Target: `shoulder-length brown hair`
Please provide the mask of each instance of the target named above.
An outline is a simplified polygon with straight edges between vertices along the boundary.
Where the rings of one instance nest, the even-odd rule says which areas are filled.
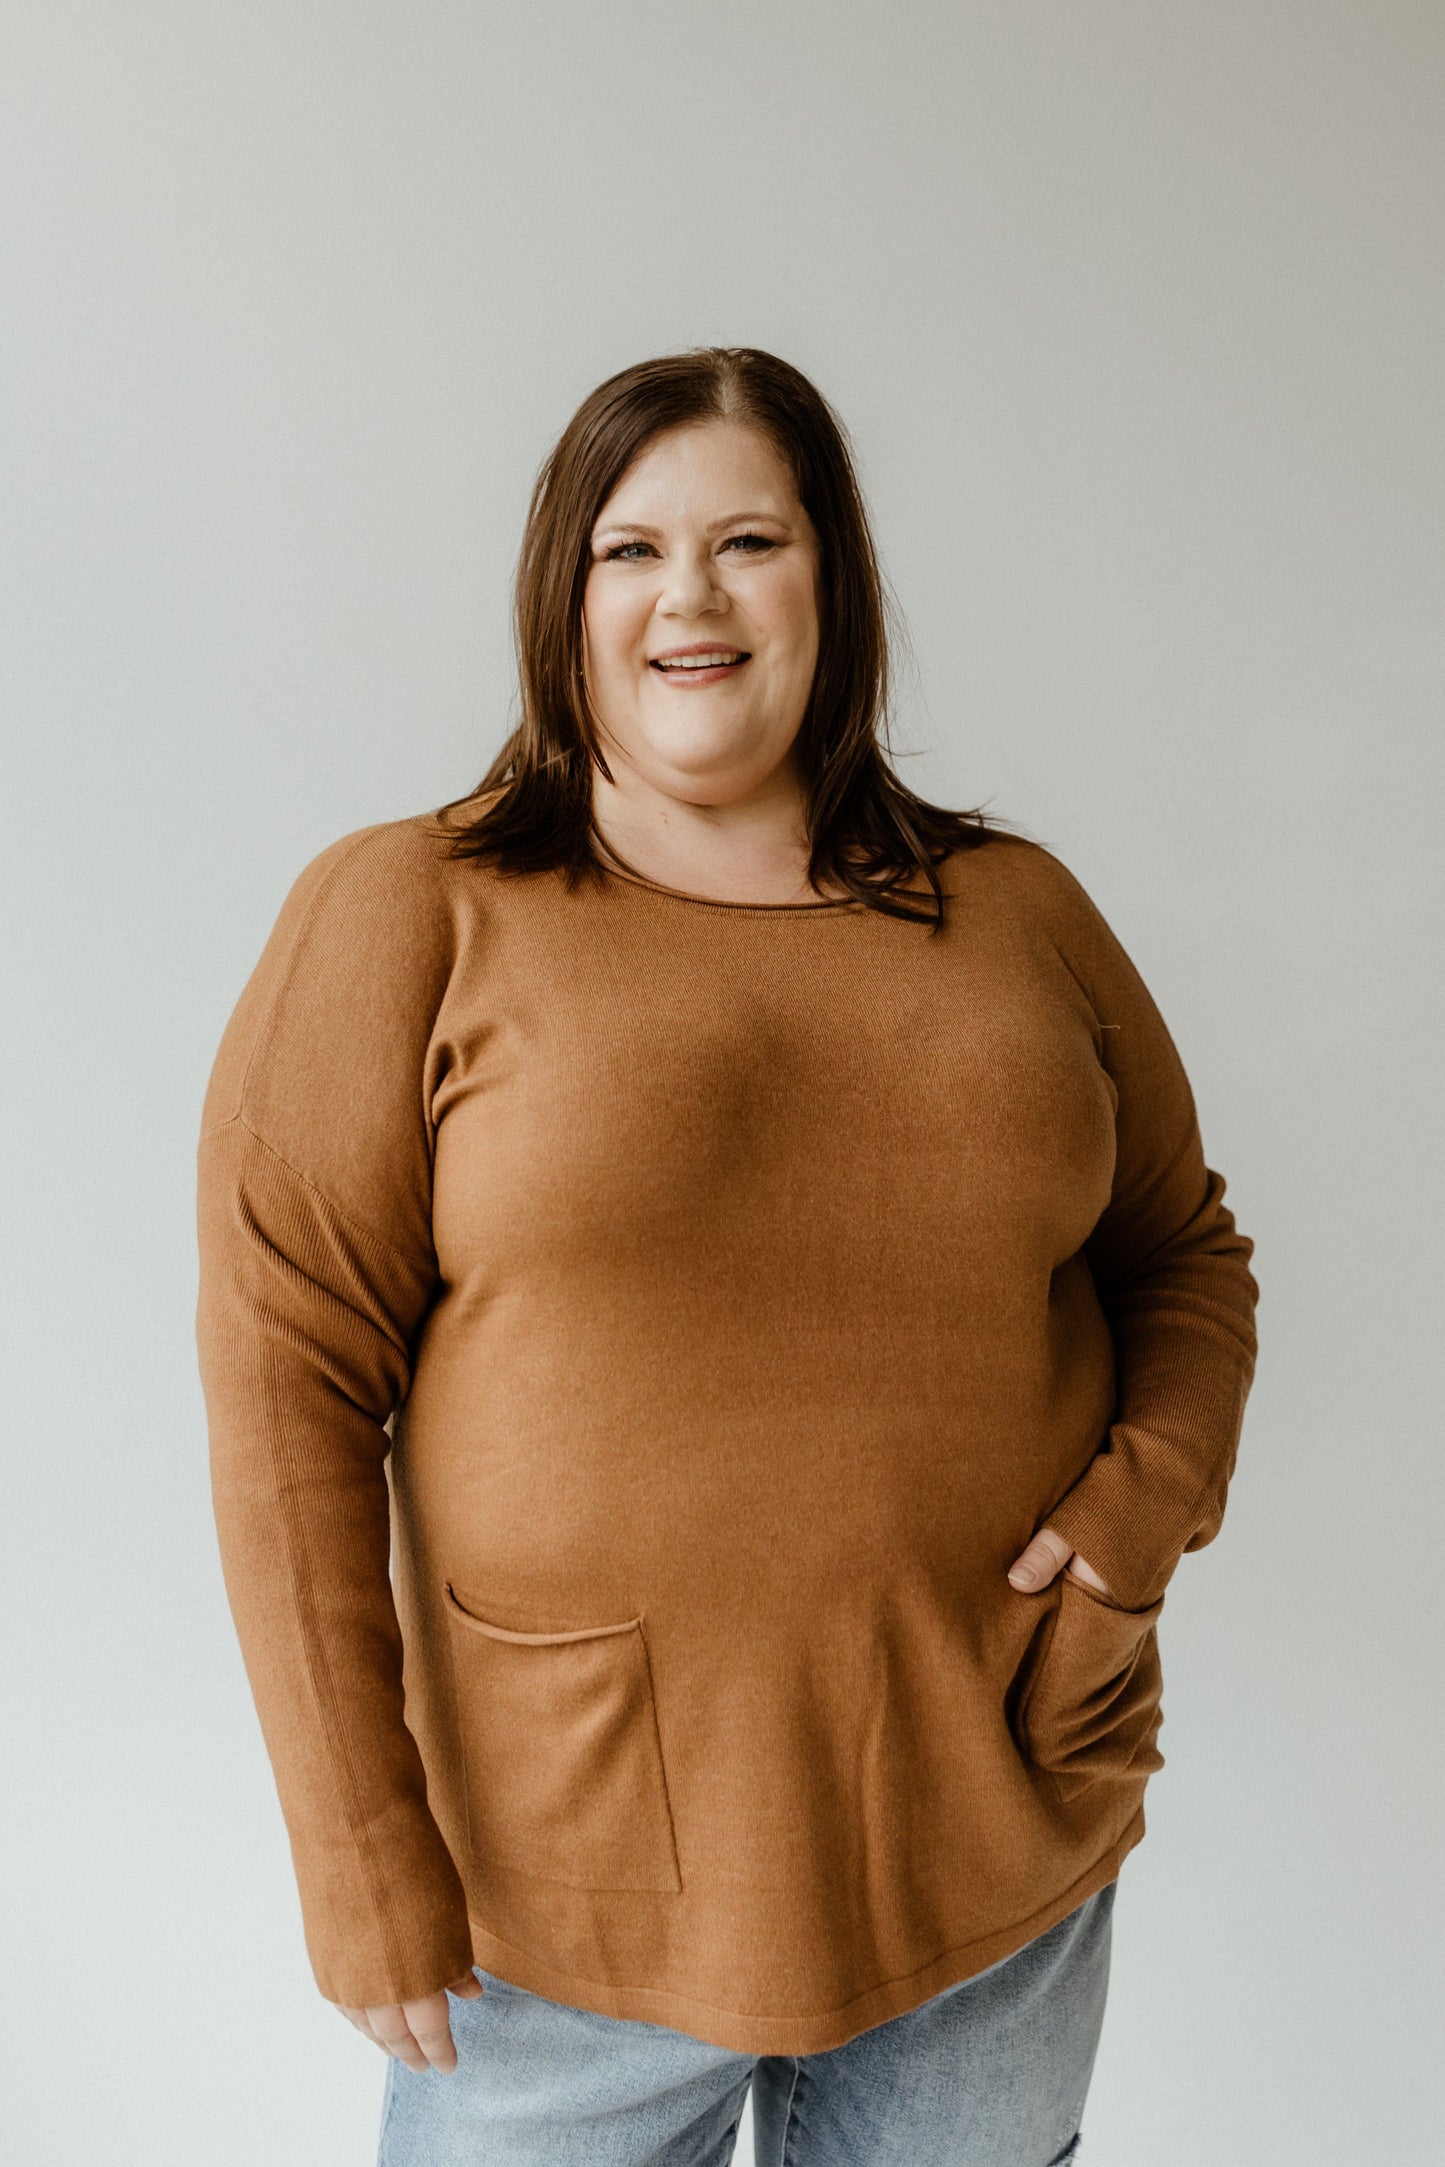
[[[561,868],[570,886],[600,868],[592,805],[592,769],[611,777],[585,696],[582,669],[582,608],[595,520],[626,472],[649,444],[665,430],[713,419],[743,421],[765,432],[787,461],[819,542],[823,602],[818,665],[795,751],[804,785],[810,884],[839,884],[866,905],[894,916],[942,921],[942,890],[935,868],[950,852],[982,843],[992,829],[981,811],[955,812],[930,804],[903,786],[885,752],[889,711],[889,603],[843,424],[804,374],[769,352],[750,348],[703,348],[640,363],[607,379],[584,400],[542,466],[533,491],[516,573],[513,624],[520,684],[520,720],[475,791],[440,809],[447,814],[489,793],[484,809],[453,829],[452,855],[482,858],[511,873]],[[931,905],[914,884],[920,876],[932,894]]]

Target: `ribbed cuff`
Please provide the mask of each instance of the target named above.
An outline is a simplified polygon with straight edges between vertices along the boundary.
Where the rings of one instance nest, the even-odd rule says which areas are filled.
[[[1162,1595],[1182,1553],[1182,1545],[1150,1540],[1151,1531],[1140,1524],[1139,1514],[1128,1512],[1111,1477],[1117,1473],[1105,1458],[1095,1460],[1070,1492],[1049,1512],[1044,1523],[1082,1555],[1106,1583],[1116,1608],[1138,1611],[1148,1608]]]

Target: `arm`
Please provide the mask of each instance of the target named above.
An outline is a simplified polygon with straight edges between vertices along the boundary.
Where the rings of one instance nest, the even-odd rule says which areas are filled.
[[[1220,1528],[1255,1363],[1257,1285],[1248,1266],[1254,1248],[1224,1203],[1225,1181],[1205,1163],[1191,1088],[1167,1028],[1129,957],[1077,882],[1065,874],[1067,910],[1058,935],[1061,952],[1084,991],[1099,1025],[1100,1060],[1116,1091],[1116,1165],[1110,1201],[1083,1247],[1115,1343],[1117,1384],[1114,1419],[1093,1461],[1046,1517],[1045,1528],[1076,1552],[1123,1608],[1143,1609],[1161,1594],[1182,1553],[1205,1546]]]
[[[227,1589],[290,1837],[311,1960],[321,1992],[345,2006],[394,2005],[429,1994],[471,1970],[471,1946],[462,1884],[427,1806],[424,1772],[403,1712],[400,1635],[390,1589],[386,1422],[409,1389],[414,1342],[435,1286],[425,1068],[446,966],[446,925],[392,829],[364,831],[323,853],[297,882],[229,1025],[210,1081],[199,1156],[197,1342],[208,1417],[216,1519]]]

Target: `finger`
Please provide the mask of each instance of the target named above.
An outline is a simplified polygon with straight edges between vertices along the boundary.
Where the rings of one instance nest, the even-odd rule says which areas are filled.
[[[483,1984],[474,1973],[467,1973],[449,1986],[446,1991],[450,1994],[463,1999],[479,1998],[484,1992]]]
[[[430,2067],[428,2059],[412,2033],[402,2007],[397,2005],[367,2007],[365,2012],[378,2043],[388,2054],[401,2061],[410,2069],[419,2073]]]
[[[448,2074],[456,2066],[456,2053],[451,2033],[446,1993],[441,1991],[432,1995],[403,2003],[402,2011],[413,2038],[431,2066]]]
[[[341,2005],[337,2005],[350,2023],[364,2036],[374,2043],[379,2043],[363,2009]]]
[[[1090,1589],[1112,1599],[1107,1583],[1083,1557],[1081,1553],[1074,1551],[1066,1567],[1067,1575],[1074,1578]]]
[[[1046,1527],[1037,1533],[1009,1570],[1008,1578],[1014,1587],[1025,1592],[1035,1592],[1043,1589],[1053,1580],[1072,1554],[1072,1547]]]

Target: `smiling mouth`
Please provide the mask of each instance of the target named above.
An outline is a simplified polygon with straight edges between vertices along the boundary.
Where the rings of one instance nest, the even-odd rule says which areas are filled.
[[[648,665],[661,675],[686,675],[735,667],[750,658],[746,650],[721,649],[656,658]]]

